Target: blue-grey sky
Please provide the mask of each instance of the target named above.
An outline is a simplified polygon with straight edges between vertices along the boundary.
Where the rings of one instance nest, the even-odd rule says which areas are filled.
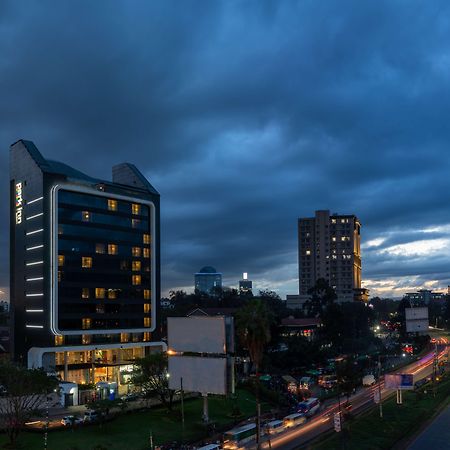
[[[450,254],[450,125],[450,4],[445,1],[284,1],[118,1],[0,1],[0,184],[2,225],[0,236],[0,286],[8,286],[8,147],[19,138],[32,139],[45,157],[62,160],[95,177],[110,178],[110,166],[123,161],[136,163],[162,195],[162,290],[193,287],[193,274],[204,265],[213,265],[224,274],[225,284],[235,285],[245,270],[258,288],[271,288],[283,295],[297,292],[296,217],[312,215],[316,209],[358,214],[363,224],[363,278],[373,294],[400,296],[404,291],[418,287],[445,288],[449,282]]]

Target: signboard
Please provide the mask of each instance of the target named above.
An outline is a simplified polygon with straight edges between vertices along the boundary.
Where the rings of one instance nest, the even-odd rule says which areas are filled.
[[[341,430],[341,416],[339,412],[334,414],[334,428],[336,432],[340,432]]]
[[[222,316],[209,317],[205,316],[192,316],[188,317],[168,317],[168,341],[169,349],[176,352],[208,353],[215,354],[225,354],[227,351],[227,341],[226,318]],[[229,351],[234,351],[230,348]]]
[[[414,389],[413,374],[386,374],[385,377],[385,389],[402,390],[410,390]]]
[[[15,186],[15,221],[16,225],[18,225],[22,223],[23,200],[23,187],[22,182],[18,182]]]
[[[183,390],[190,392],[199,392],[203,394],[213,394],[226,395],[228,391],[227,388],[227,358],[191,357],[193,356],[170,356],[168,361],[169,379],[169,388],[176,390],[181,389],[181,378],[183,381]]]
[[[375,404],[379,404],[380,402],[380,393],[377,389],[374,393],[374,402]]]
[[[406,330],[408,332],[427,332],[429,324],[428,307],[418,307],[416,308],[405,308]]]

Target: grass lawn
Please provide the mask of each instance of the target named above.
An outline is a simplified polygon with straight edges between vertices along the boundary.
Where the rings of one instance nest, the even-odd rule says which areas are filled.
[[[443,402],[447,401],[450,394],[450,380],[447,376],[438,386],[437,395],[433,396],[431,388],[428,384],[425,388],[428,392],[427,394],[410,392],[403,392],[403,405],[397,405],[395,397],[383,402],[383,419],[380,419],[378,407],[353,420],[346,422],[345,426],[347,430],[346,437],[346,450],[380,450],[389,449],[401,439],[411,434],[419,428],[421,424],[431,416]],[[342,436],[335,434],[312,447],[315,450],[342,449]]]
[[[113,450],[141,450],[150,448],[149,441],[150,431],[153,431],[153,441],[156,446],[169,441],[189,441],[201,439],[205,436],[205,429],[201,422],[203,400],[199,398],[185,401],[185,431],[183,436],[181,423],[180,404],[175,404],[174,412],[169,414],[166,410],[160,408],[142,412],[134,412],[120,416],[102,426],[96,425],[81,427],[73,431],[67,430],[61,430],[49,432],[48,437],[48,450],[91,450],[98,446]],[[228,425],[232,428],[233,422],[231,415],[233,407],[233,400],[217,397],[210,397],[209,402],[210,419],[216,423],[218,428]],[[254,396],[249,392],[242,390],[237,390],[237,402],[243,415],[247,417],[255,414],[255,407]],[[23,432],[19,437],[19,443],[22,449],[43,449],[43,434],[27,432]],[[6,444],[5,435],[0,435],[0,445]]]

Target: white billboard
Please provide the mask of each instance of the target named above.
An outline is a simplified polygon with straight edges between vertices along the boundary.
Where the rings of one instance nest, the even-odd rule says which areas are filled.
[[[429,326],[428,311],[428,307],[419,307],[415,308],[405,308],[406,328],[406,332],[426,332]]]
[[[169,388],[176,390],[181,389],[181,379],[183,384],[183,390],[189,392],[199,392],[203,394],[214,394],[227,395],[227,358],[212,358],[184,356],[169,356]]]
[[[225,354],[227,350],[226,347],[226,332],[225,317],[221,316],[212,317],[204,316],[192,316],[188,317],[168,317],[168,343],[169,349],[178,352],[206,353],[221,354]]]

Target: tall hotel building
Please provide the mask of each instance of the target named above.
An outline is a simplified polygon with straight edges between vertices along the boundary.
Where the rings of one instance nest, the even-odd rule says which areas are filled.
[[[156,318],[155,309],[160,297],[159,219],[159,194],[133,165],[125,163],[112,167],[112,182],[92,178],[62,163],[45,159],[31,141],[20,140],[11,146],[10,164],[11,194],[10,250],[11,300],[14,327],[13,348],[15,359],[30,367],[41,367],[59,374],[62,380],[78,383],[116,382],[120,386],[124,381],[134,359],[145,355],[152,347],[164,345],[151,340]]]
[[[299,218],[298,224],[299,270],[299,289],[300,299],[306,300],[309,296],[308,290],[313,287],[318,279],[322,278],[328,281],[329,285],[335,289],[337,296],[337,300],[341,302],[357,300],[367,301],[368,291],[361,288],[361,269],[360,236],[361,225],[356,215],[344,215],[332,214],[328,210],[315,211],[315,217],[309,218]]]

